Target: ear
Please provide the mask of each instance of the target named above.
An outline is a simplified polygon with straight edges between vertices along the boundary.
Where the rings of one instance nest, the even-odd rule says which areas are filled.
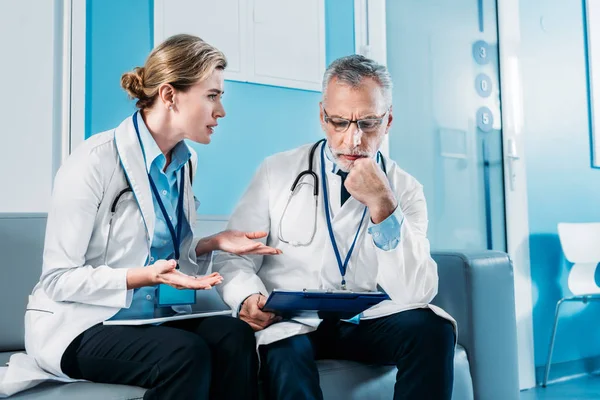
[[[158,90],[158,94],[160,101],[165,109],[170,109],[168,108],[176,103],[175,98],[176,92],[173,86],[167,83],[160,85]]]
[[[320,117],[320,122],[323,129],[325,129],[326,124],[325,119],[323,102],[322,101],[319,103],[320,111],[319,113]]]
[[[390,128],[391,128],[393,119],[393,110],[391,105],[389,110],[388,117],[388,122],[386,128],[386,134],[388,133]]]

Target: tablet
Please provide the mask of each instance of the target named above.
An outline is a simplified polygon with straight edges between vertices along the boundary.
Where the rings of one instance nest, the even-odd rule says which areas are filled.
[[[303,317],[326,319],[349,319],[378,304],[382,301],[390,299],[388,295],[382,292],[355,292],[347,290],[313,290],[305,289],[301,291],[296,291],[276,289],[269,296],[265,305],[263,311],[273,312],[286,318]]]
[[[181,314],[176,314],[171,316],[154,318],[142,319],[135,319],[113,320],[107,320],[102,323],[105,325],[139,325],[158,324],[171,321],[187,319],[208,317],[220,315],[227,315],[232,316],[232,310],[223,310],[225,311],[201,312],[196,312]]]

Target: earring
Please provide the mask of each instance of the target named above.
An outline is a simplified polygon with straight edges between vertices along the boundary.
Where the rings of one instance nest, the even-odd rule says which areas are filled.
[[[172,103],[169,107],[169,110],[172,111],[173,111],[173,105]]]

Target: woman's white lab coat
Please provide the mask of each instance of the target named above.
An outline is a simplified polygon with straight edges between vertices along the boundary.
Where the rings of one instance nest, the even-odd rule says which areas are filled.
[[[98,134],[85,141],[64,163],[56,176],[51,206],[48,216],[41,278],[30,296],[25,317],[25,345],[27,353],[12,357],[8,370],[0,371],[0,396],[26,389],[44,378],[67,380],[60,367],[62,355],[72,340],[87,329],[112,317],[122,308],[130,306],[134,290],[127,290],[126,279],[127,268],[145,266],[154,235],[155,211],[145,163],[136,132],[130,116],[115,129]],[[181,272],[204,274],[210,261],[210,253],[197,258],[195,252],[197,240],[190,235],[181,243]],[[185,175],[184,212],[192,227],[196,220],[196,205],[187,171]],[[133,191],[123,194],[113,216],[111,212],[112,203],[120,192],[128,187],[126,176]],[[197,156],[190,148],[193,172],[196,168]]]
[[[254,293],[269,294],[274,288],[295,290],[325,288],[340,289],[341,276],[329,236],[324,209],[320,155],[320,145],[315,154],[312,168],[319,178],[319,193],[316,211],[311,178],[305,178],[301,181],[309,184],[302,187],[290,203],[282,221],[292,184],[300,172],[306,170],[311,144],[269,157],[264,161],[230,219],[228,229],[268,231],[267,245],[281,249],[284,254],[276,256],[239,256],[218,252],[213,259],[213,271],[220,272],[225,281],[218,288],[227,304],[235,310],[246,297]],[[438,307],[429,304],[437,293],[438,285],[437,265],[430,255],[430,246],[426,234],[428,222],[426,204],[421,184],[389,159],[385,159],[388,179],[399,203],[396,215],[401,224],[400,241],[395,249],[386,251],[377,247],[368,230],[368,211],[347,269],[346,278],[348,289],[359,291],[373,291],[380,285],[392,299],[364,311],[363,319],[376,318],[411,309],[428,307],[441,316],[455,323],[451,316]],[[325,157],[327,181],[333,229],[343,261],[354,238],[365,206],[352,197],[340,208],[341,178],[332,172],[333,163]],[[319,321],[303,320],[303,324],[283,321],[257,333],[257,345],[265,344],[314,330]],[[279,240],[280,224],[283,239],[289,242],[295,240],[303,243],[313,231],[315,211],[317,216],[315,237],[308,246],[296,247]]]

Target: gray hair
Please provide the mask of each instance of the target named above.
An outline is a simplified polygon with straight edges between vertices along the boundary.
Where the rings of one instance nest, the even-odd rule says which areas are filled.
[[[336,59],[330,64],[324,74],[322,90],[325,98],[326,89],[331,80],[335,78],[341,82],[355,88],[359,86],[364,78],[370,78],[375,80],[380,86],[385,97],[389,107],[392,102],[392,91],[393,85],[391,77],[386,67],[376,62],[361,55],[354,54]]]

